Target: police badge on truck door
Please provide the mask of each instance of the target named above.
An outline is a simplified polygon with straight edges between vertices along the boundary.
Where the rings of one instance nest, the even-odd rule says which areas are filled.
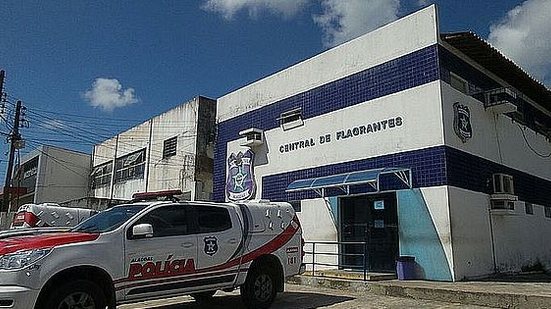
[[[204,247],[204,251],[206,255],[213,256],[218,251],[218,247],[217,238],[213,236],[209,236],[211,237],[205,237],[204,240],[205,245]]]

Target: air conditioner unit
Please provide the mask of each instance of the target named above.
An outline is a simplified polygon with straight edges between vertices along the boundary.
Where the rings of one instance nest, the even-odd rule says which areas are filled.
[[[514,195],[514,189],[513,176],[507,174],[499,173],[495,173],[497,174],[493,174],[493,190],[494,194],[505,194]]]
[[[517,107],[514,103],[517,99],[517,95],[512,89],[505,87],[494,89],[484,92],[484,105],[486,109],[493,112],[497,114],[511,113],[517,111]]]
[[[264,143],[264,134],[263,130],[255,128],[250,128],[239,132],[240,136],[245,138],[245,139],[242,143],[241,141],[241,146],[247,146],[251,147],[260,145]]]

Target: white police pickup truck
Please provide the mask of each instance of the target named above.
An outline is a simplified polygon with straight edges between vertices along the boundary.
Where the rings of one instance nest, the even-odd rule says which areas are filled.
[[[0,308],[30,309],[113,308],[118,304],[190,294],[198,301],[205,301],[218,290],[230,290],[240,287],[244,303],[250,308],[268,308],[278,292],[282,291],[285,278],[302,272],[302,230],[291,204],[262,201],[236,204],[182,201],[140,201],[113,207],[94,216],[67,232],[9,237],[0,239]]]

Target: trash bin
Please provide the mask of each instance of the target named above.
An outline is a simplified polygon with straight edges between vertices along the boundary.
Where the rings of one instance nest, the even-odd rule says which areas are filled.
[[[396,260],[396,268],[398,280],[410,280],[415,279],[415,257],[411,256],[399,256]]]

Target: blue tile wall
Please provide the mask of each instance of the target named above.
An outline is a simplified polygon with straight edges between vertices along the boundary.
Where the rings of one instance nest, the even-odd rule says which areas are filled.
[[[523,201],[541,205],[551,205],[551,182],[541,178],[519,171],[447,146],[439,146],[429,148],[337,164],[266,176],[262,178],[263,187],[262,198],[274,200],[285,200],[289,201],[307,199],[318,197],[315,192],[300,192],[286,193],[285,188],[294,180],[314,177],[318,177],[362,170],[385,167],[400,167],[411,168],[412,172],[413,187],[426,187],[448,185],[488,194],[492,194],[492,174],[497,173],[505,173],[513,176],[515,194]],[[366,185],[361,188],[354,188],[355,193],[367,193],[371,189]],[[343,194],[336,189],[333,191],[328,191],[329,195]],[[381,179],[383,189],[391,180],[386,181]]]
[[[450,72],[453,72],[469,82],[471,91],[485,91],[501,87],[501,85],[480,71],[450,52],[445,48],[439,45],[438,54],[438,58],[440,62],[440,79],[450,84]],[[536,119],[541,123],[545,123],[549,128],[551,125],[551,117],[540,111],[527,102],[524,98],[519,97],[514,103],[519,111],[522,111],[523,119],[515,118],[534,130],[538,131],[540,129],[535,125],[534,120]]]
[[[224,186],[225,182],[226,160],[227,156],[226,152],[227,142],[238,138],[238,132],[247,128],[254,127],[265,130],[273,129],[279,126],[277,119],[281,113],[297,107],[302,107],[303,118],[311,118],[380,97],[401,91],[439,79],[440,77],[437,55],[438,50],[437,45],[433,45],[366,70],[293,96],[272,104],[220,123],[218,125],[215,153],[214,174],[214,200],[222,202],[225,198]]]
[[[445,146],[439,146],[419,150],[404,152],[396,154],[387,155],[361,160],[346,162],[338,164],[322,166],[285,173],[262,177],[262,198],[274,200],[299,200],[318,197],[314,192],[298,192],[286,193],[285,188],[294,180],[306,178],[327,176],[329,175],[386,167],[403,167],[412,169],[412,181],[414,187],[426,187],[444,185],[446,182],[446,169]],[[391,180],[386,181],[381,178],[382,186],[385,187]],[[363,189],[369,189],[369,185],[365,185]]]
[[[501,87],[498,83],[449,51],[445,48],[439,45],[438,50],[438,57],[440,64],[440,79],[450,84],[450,71],[453,72],[477,87],[481,90],[485,91]]]
[[[492,174],[497,173],[505,173],[513,176],[514,188],[515,193],[519,198],[519,200],[541,205],[551,205],[551,182],[541,178],[502,165],[467,153],[454,148],[448,147],[446,151],[446,160],[448,185],[454,186],[474,191],[487,193],[488,194],[492,193]]]
[[[434,45],[410,54],[358,73],[296,95],[221,123],[217,127],[217,134],[214,171],[214,200],[221,201],[225,200],[226,143],[238,138],[238,131],[252,127],[268,130],[279,126],[277,119],[281,113],[297,107],[302,108],[304,118],[314,117],[439,79],[449,83],[450,70],[484,91],[498,87],[497,83],[441,46]],[[286,186],[294,180],[382,167],[411,167],[414,187],[426,187],[442,185],[450,185],[479,192],[491,193],[491,175],[495,173],[504,173],[513,175],[515,192],[521,200],[542,205],[550,205],[551,197],[551,182],[461,151],[457,149],[444,146],[430,148],[360,160],[267,176],[262,179],[263,187],[262,198],[277,200],[297,200],[318,197],[314,192],[285,193]],[[358,192],[369,190],[364,187],[352,188]],[[383,187],[387,181],[382,180]]]

